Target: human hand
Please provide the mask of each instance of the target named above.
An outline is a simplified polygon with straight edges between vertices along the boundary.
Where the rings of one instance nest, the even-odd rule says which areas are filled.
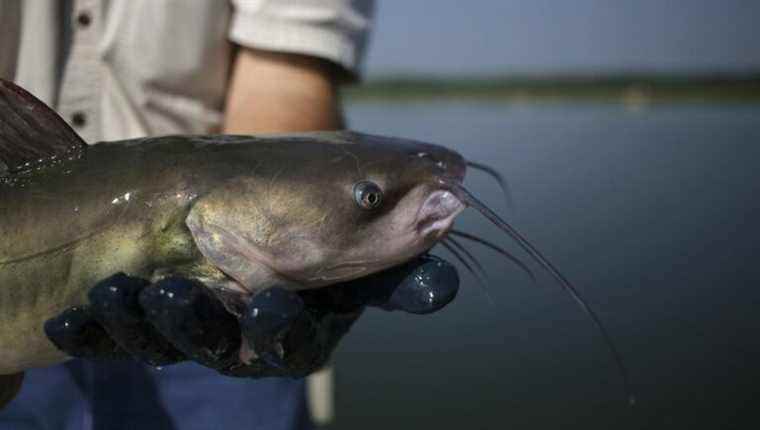
[[[69,309],[46,323],[45,331],[56,346],[73,357],[100,359],[132,357],[149,365],[160,366],[191,360],[230,376],[251,377],[280,376],[302,377],[323,366],[338,343],[367,306],[418,313],[429,313],[441,309],[456,296],[459,281],[456,271],[449,263],[432,256],[422,256],[404,265],[361,279],[318,289],[293,292],[278,288],[261,291],[248,300],[236,314],[230,313],[215,294],[198,281],[181,278],[167,278],[153,285],[142,279],[117,274],[97,284],[90,292],[88,305]]]

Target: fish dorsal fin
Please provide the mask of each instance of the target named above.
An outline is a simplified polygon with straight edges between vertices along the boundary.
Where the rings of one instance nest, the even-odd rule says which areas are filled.
[[[81,138],[57,113],[24,89],[8,81],[0,79],[0,177],[26,170],[35,169],[43,166],[81,157],[87,146]]]

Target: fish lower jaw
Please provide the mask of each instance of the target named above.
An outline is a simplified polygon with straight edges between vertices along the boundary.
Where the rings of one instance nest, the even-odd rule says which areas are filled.
[[[424,226],[419,232],[420,236],[432,242],[438,241],[442,237],[451,229],[454,220],[438,220]]]

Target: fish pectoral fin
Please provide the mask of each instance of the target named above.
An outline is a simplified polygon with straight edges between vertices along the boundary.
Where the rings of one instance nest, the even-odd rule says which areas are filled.
[[[266,261],[268,257],[260,253],[244,232],[234,233],[224,226],[221,221],[217,221],[218,213],[201,204],[196,203],[186,219],[185,222],[198,249],[208,262],[235,282],[243,290],[251,294],[262,285],[273,285],[281,280]]]
[[[0,177],[11,175],[15,172],[34,169],[53,164],[57,164],[81,157],[87,146],[84,141],[54,110],[22,88],[8,81],[0,79]]]

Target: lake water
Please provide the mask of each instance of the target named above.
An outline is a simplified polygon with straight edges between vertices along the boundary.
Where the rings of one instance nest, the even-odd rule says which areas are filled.
[[[758,410],[760,342],[758,338],[760,291],[760,105],[661,105],[632,110],[615,104],[523,104],[431,102],[418,104],[372,103],[349,105],[348,116],[353,129],[432,141],[452,147],[470,159],[490,164],[508,177],[516,207],[509,213],[494,182],[478,172],[469,172],[466,184],[521,231],[574,283],[602,319],[624,358],[639,403],[629,409],[619,374],[595,326],[549,276],[535,268],[540,280],[534,286],[523,273],[491,252],[471,246],[492,277],[486,293],[463,270],[460,294],[450,306],[435,315],[417,316],[369,310],[337,351],[337,429],[435,428],[440,429],[577,428],[589,429],[632,428],[726,428],[738,426],[741,418],[760,422]],[[529,262],[514,244],[475,212],[467,210],[456,226],[503,244]]]

